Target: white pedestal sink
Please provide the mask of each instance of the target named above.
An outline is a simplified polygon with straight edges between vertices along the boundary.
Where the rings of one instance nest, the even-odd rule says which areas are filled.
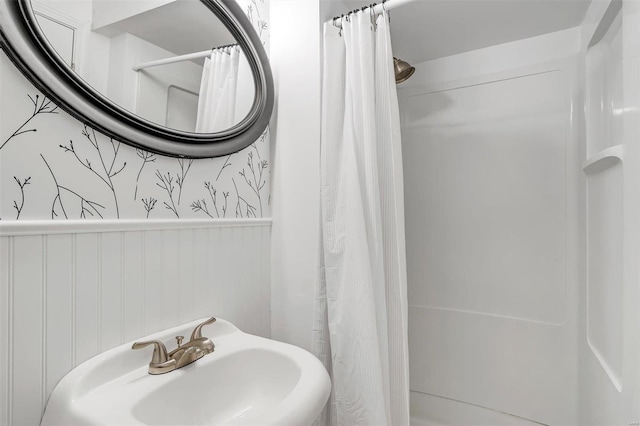
[[[204,329],[202,334],[212,339],[216,346],[214,352],[183,368],[161,375],[149,375],[147,370],[153,349],[131,351],[131,342],[107,351],[85,362],[66,375],[55,388],[45,410],[42,425],[293,425],[310,425],[325,405],[330,391],[329,377],[323,366],[313,355],[298,347],[244,333],[228,322],[221,319]],[[174,336],[179,335],[189,336],[194,327],[203,321],[195,321],[137,340],[161,340],[169,349],[175,346]]]

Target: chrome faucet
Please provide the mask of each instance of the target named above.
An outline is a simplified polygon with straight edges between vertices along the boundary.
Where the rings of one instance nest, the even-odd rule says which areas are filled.
[[[214,343],[208,338],[202,336],[202,326],[213,324],[217,319],[213,317],[195,327],[191,335],[189,342],[183,345],[182,343],[184,336],[176,336],[177,348],[168,353],[166,347],[161,341],[134,342],[132,349],[140,349],[150,345],[154,345],[154,349],[148,372],[153,375],[163,374],[183,367],[213,352],[215,347]]]

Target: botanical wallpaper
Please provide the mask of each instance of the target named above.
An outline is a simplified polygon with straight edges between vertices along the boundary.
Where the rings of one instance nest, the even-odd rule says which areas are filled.
[[[168,157],[134,148],[104,135],[73,118],[59,108],[25,79],[2,51],[0,55],[0,220],[153,218],[241,218],[268,217],[270,200],[269,130],[245,150],[220,158],[191,160]],[[269,34],[268,20],[269,0],[239,0],[267,49]]]

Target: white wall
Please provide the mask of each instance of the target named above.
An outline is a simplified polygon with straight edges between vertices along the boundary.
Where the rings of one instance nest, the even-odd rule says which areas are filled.
[[[110,42],[109,38],[91,31],[91,25],[93,17],[93,1],[85,1],[81,2],[61,0],[54,2],[33,1],[33,6],[35,12],[51,18],[56,22],[73,29],[74,33],[74,47],[75,53],[74,70],[87,82],[100,93],[106,93],[108,73]],[[58,47],[54,43],[54,48]]]
[[[273,229],[272,236],[272,337],[311,350],[314,313],[314,298],[316,281],[319,243],[320,187],[320,130],[322,51],[322,27],[325,21],[349,9],[344,2],[329,0],[271,0],[271,56],[276,88],[276,105],[272,122],[272,129],[275,141],[272,150],[274,172],[272,194]]]
[[[272,193],[273,230],[272,238],[272,338],[310,349],[313,323],[313,304],[317,265],[319,205],[320,100],[320,75],[319,0],[271,0],[271,59],[273,65],[277,97],[272,129],[275,141],[273,148],[274,171]]]
[[[409,296],[409,340],[413,414],[422,420],[450,424],[492,424],[500,412],[547,424],[576,424],[578,383],[577,352],[579,241],[580,148],[581,98],[577,73],[580,33],[578,28],[417,64],[416,73],[400,91],[405,186]]]
[[[244,331],[268,337],[270,332],[269,280],[270,220],[224,222],[204,221],[121,221],[95,222],[92,227],[81,221],[51,222],[15,222],[0,228],[0,419],[0,425],[37,425],[48,398],[57,382],[75,366],[101,352],[152,333],[207,316],[216,316],[229,320]]]
[[[141,63],[174,56],[172,52],[157,46],[129,33],[124,33],[111,39],[111,46],[109,66],[109,77],[107,97],[132,112],[152,122],[162,125],[166,124],[169,87],[174,86],[195,94],[196,104],[201,82],[203,67],[190,61],[181,62],[158,67],[153,67],[134,72],[133,67]],[[193,115],[193,127],[184,130],[194,132],[197,110],[197,105]]]

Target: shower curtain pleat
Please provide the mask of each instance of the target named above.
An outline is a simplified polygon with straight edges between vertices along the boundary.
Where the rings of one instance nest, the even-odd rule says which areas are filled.
[[[233,47],[229,48],[222,48],[213,50],[210,57],[205,59],[200,87],[195,132],[200,133],[212,133],[228,129],[235,124],[236,95],[238,82],[239,48]]]
[[[405,241],[404,206],[404,190],[401,139],[401,128],[390,35],[389,19],[379,19],[376,44],[377,58],[375,71],[376,77],[376,116],[389,118],[376,120],[377,126],[378,155],[380,175],[380,187],[384,249],[386,293],[389,345],[389,360],[390,370],[395,373],[390,376],[390,393],[392,418],[402,422],[393,424],[409,424],[408,310]]]
[[[332,24],[324,24],[324,45],[321,168],[321,248],[316,297],[316,314],[314,328],[314,352],[324,363],[332,377],[332,393],[327,410],[317,423],[336,425],[409,425],[409,408],[407,337],[406,262],[404,250],[404,234],[400,126],[387,15],[377,17],[377,30],[374,30],[369,11],[353,14],[348,22],[343,19],[343,35]]]

